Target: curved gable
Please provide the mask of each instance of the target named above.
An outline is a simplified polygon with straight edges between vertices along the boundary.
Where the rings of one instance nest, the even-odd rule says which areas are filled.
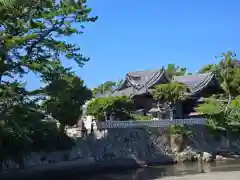
[[[128,95],[132,96],[132,97],[136,95],[140,95],[148,92],[148,89],[151,88],[157,84],[169,82],[169,81],[164,71],[165,70],[159,69],[157,70],[149,70],[143,71],[131,72],[126,74],[126,77],[122,84],[114,91],[112,95],[120,96],[123,95]]]
[[[204,74],[191,75],[179,76],[175,76],[173,77],[173,81],[179,82],[184,84],[187,85],[192,95],[202,90],[208,86],[215,78],[214,74],[212,73],[202,73]]]

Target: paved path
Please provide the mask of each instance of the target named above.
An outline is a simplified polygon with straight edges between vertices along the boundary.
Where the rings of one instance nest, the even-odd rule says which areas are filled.
[[[159,178],[155,180],[240,180],[240,171],[233,171],[231,172],[215,172],[205,173],[194,175],[189,175],[177,177],[169,177]]]

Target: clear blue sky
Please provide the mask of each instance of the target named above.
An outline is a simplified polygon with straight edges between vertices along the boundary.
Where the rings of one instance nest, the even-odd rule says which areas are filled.
[[[236,52],[240,56],[240,0],[140,0],[89,0],[89,5],[92,9],[92,15],[98,15],[99,19],[96,23],[87,25],[84,33],[78,38],[74,37],[66,40],[77,43],[81,46],[83,54],[92,58],[83,68],[77,68],[75,64],[70,62],[65,62],[66,65],[73,65],[78,75],[85,80],[86,84],[91,88],[107,80],[117,80],[125,76],[125,72],[158,68],[169,63],[174,63],[182,67],[186,67],[193,73],[205,64],[218,62],[214,58],[221,53],[230,50]],[[32,82],[27,85],[33,86]]]

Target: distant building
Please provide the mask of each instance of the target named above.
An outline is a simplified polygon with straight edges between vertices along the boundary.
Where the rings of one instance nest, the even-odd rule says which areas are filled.
[[[157,70],[151,70],[132,72],[127,73],[125,78],[119,86],[113,93],[109,93],[101,95],[101,97],[106,96],[130,96],[134,102],[137,110],[143,110],[144,114],[150,113],[156,116],[157,112],[155,111],[162,112],[163,118],[167,118],[168,114],[163,106],[161,110],[156,105],[156,101],[154,101],[151,94],[154,89],[155,85],[162,84],[172,82],[180,82],[186,84],[189,90],[188,97],[185,101],[179,102],[175,105],[175,110],[174,114],[175,118],[185,118],[191,116],[198,116],[201,114],[197,114],[194,109],[200,103],[203,98],[222,91],[219,83],[216,78],[214,74],[210,73],[199,74],[193,75],[175,76],[170,80],[166,73],[162,68]]]

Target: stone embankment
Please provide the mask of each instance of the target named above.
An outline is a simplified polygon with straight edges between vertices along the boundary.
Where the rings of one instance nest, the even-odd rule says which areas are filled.
[[[173,136],[166,133],[162,130],[158,128],[153,128],[111,129],[103,131],[97,131],[92,135],[84,138],[80,137],[76,134],[74,135],[76,139],[76,146],[72,149],[68,151],[46,153],[42,152],[36,153],[32,153],[23,158],[21,166],[12,160],[7,160],[2,163],[2,171],[21,168],[26,169],[40,167],[48,168],[53,167],[60,167],[70,166],[74,164],[80,166],[93,167],[95,165],[105,167],[116,165],[127,166],[131,166],[151,164],[161,164],[199,160],[208,162],[217,159],[225,159],[221,155],[223,152],[222,148],[224,148],[224,152],[240,152],[240,144],[238,139],[231,139],[231,140],[221,137],[219,138],[209,132],[202,126],[198,126],[192,127],[194,134],[187,137]]]

